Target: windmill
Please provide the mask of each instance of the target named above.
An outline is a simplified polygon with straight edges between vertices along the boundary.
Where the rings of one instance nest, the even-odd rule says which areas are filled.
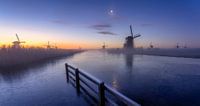
[[[177,43],[176,48],[180,48],[179,43]]]
[[[185,44],[183,48],[187,48],[187,44]]]
[[[102,46],[102,49],[104,49],[108,46],[106,44],[105,46],[105,41]]]
[[[78,49],[81,50],[82,48],[80,45]]]
[[[133,35],[132,27],[130,24],[130,28],[131,36],[127,36],[125,40],[124,47],[124,48],[133,49],[135,48],[134,39],[135,39],[141,36],[140,34]]]
[[[150,48],[154,48],[153,43],[152,45],[152,41],[149,46]]]
[[[56,49],[58,49],[57,44],[55,42],[53,47]]]
[[[43,45],[46,46],[47,49],[51,49],[51,46],[49,41],[48,40],[47,45]]]
[[[20,40],[17,34],[16,35],[17,41],[14,41],[12,42],[13,44],[12,48],[19,49],[17,48],[21,48],[20,44],[23,43],[25,43],[25,41],[20,41]]]

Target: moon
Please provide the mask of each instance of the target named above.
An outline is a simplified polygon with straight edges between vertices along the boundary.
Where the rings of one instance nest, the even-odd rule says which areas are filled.
[[[110,10],[110,12],[112,15],[114,11],[112,10]]]
[[[112,9],[110,9],[108,13],[111,17],[112,16],[114,15],[114,10]]]

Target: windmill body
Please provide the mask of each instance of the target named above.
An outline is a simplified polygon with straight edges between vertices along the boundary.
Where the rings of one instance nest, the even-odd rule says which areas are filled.
[[[21,44],[20,46],[21,43],[25,43],[25,41],[20,41],[20,40],[17,34],[16,33],[17,41],[13,41],[12,44],[13,42],[12,48],[17,49],[21,48]]]
[[[102,49],[106,49],[107,45],[105,45],[105,41],[102,46]]]
[[[154,48],[153,44],[151,42],[149,46],[150,49]]]
[[[131,36],[127,36],[125,40],[124,47],[124,48],[129,49],[134,49],[135,48],[134,39],[135,39],[141,36],[140,34],[133,35],[132,28],[131,24],[130,27]]]
[[[133,36],[129,36],[127,37],[126,37],[125,41],[124,48],[130,48],[130,49],[134,48],[134,43]]]

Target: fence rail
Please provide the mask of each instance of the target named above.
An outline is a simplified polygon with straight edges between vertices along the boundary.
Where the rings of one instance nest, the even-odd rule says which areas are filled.
[[[85,72],[66,63],[65,65],[66,71],[67,82],[69,82],[71,79],[74,83],[73,84],[75,87],[78,93],[82,90],[81,89],[89,95],[93,100],[97,101],[99,106],[104,106],[109,103],[109,104],[113,104],[115,105],[119,104],[117,103],[118,102],[122,103],[125,105],[130,106],[140,106],[140,104],[139,104],[125,96],[119,92],[105,84],[103,83],[105,82],[101,81],[100,80]],[[110,94],[108,95],[112,95],[117,101],[114,101],[113,98],[111,98],[104,93],[106,92]],[[91,95],[90,96],[91,91],[96,95],[96,97]],[[94,88],[94,85],[96,85],[97,89]],[[86,86],[88,89],[88,90],[85,88]],[[91,85],[92,83],[93,85],[93,86]],[[88,91],[89,89],[90,91]]]

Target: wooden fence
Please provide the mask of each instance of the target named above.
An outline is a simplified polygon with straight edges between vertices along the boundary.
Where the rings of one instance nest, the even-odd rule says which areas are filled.
[[[107,104],[116,105],[116,106],[120,104],[123,105],[121,104],[128,106],[140,106],[139,104],[125,96],[119,92],[105,84],[101,81],[89,74],[85,72],[66,63],[65,65],[66,71],[67,82],[71,81],[74,83],[72,83],[75,87],[78,93],[82,92],[81,91],[81,90],[87,93],[93,100],[97,102],[99,106],[105,106]],[[97,96],[92,96],[91,91],[96,95]],[[98,88],[96,89],[95,90],[95,85]],[[108,93],[106,96],[105,92]],[[88,91],[89,89],[90,91]]]

